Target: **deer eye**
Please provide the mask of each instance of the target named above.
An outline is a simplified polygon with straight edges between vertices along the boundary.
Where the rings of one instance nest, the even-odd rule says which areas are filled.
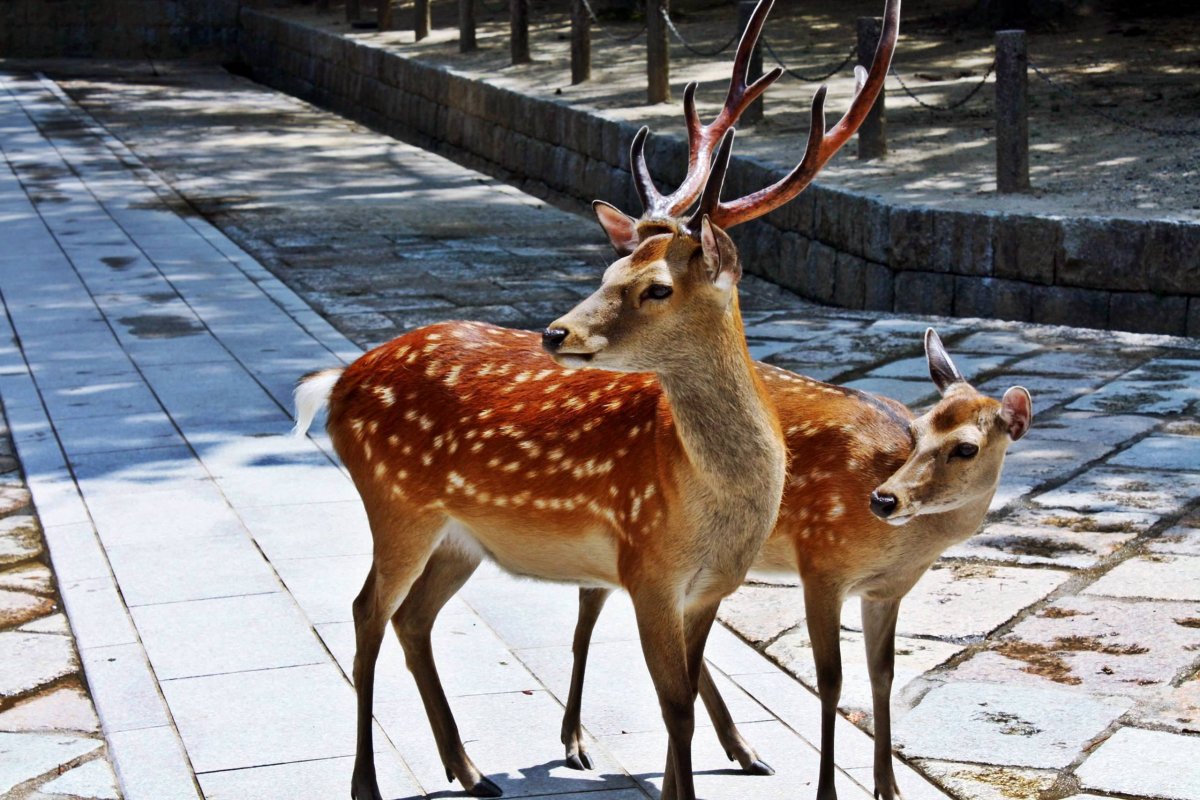
[[[950,455],[950,459],[958,458],[965,459],[973,458],[978,452],[978,446],[972,443],[966,442],[962,442],[954,448]]]
[[[641,298],[643,301],[647,299],[659,300],[663,300],[669,297],[673,293],[673,289],[670,285],[658,284],[649,285],[642,293]]]

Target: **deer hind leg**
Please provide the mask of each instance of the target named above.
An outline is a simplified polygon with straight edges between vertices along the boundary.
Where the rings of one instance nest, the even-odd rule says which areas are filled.
[[[894,800],[901,795],[893,772],[890,702],[894,673],[895,633],[900,600],[873,601],[863,598],[861,604],[867,663],[873,696],[874,762],[875,797],[881,800]]]
[[[677,594],[672,591],[644,589],[633,594],[633,599],[644,657],[657,693],[668,736],[668,752],[661,800],[696,800],[692,776],[691,743],[694,730],[694,707],[698,683],[689,675],[687,645],[683,614]]]
[[[840,615],[842,595],[839,591],[825,587],[813,582],[804,584],[807,625],[815,662],[821,710],[821,752],[817,796],[818,800],[836,800],[834,738],[836,717],[842,682],[842,668],[840,654]]]
[[[431,632],[438,613],[474,572],[481,560],[481,552],[469,546],[465,547],[448,535],[431,556],[423,572],[392,619],[393,626],[404,651],[407,665],[415,680],[449,780],[457,778],[470,795],[478,797],[499,797],[503,792],[495,783],[485,777],[466,754],[458,729],[439,677],[431,646]]]
[[[702,661],[699,684],[699,694],[713,723],[716,734],[729,759],[738,761],[744,772],[755,775],[772,775],[776,773],[770,766],[760,759],[755,751],[740,734],[717,688],[706,663]]]
[[[573,666],[569,693],[562,724],[561,740],[566,750],[566,765],[575,770],[594,769],[593,761],[584,749],[581,720],[581,709],[583,686],[590,642],[597,619],[612,591],[606,588],[581,587],[579,591],[579,611],[573,642]]]
[[[357,698],[357,742],[351,792],[353,800],[381,800],[373,760],[373,700],[375,667],[387,622],[400,606],[423,569],[445,521],[439,514],[400,521],[390,520],[386,528],[371,519],[375,550],[372,565],[361,591],[353,602],[356,643],[353,675]]]

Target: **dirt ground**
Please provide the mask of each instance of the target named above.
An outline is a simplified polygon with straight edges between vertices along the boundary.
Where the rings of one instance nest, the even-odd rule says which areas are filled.
[[[885,160],[858,162],[851,143],[823,173],[822,181],[916,203],[1047,214],[1147,217],[1200,221],[1200,8],[1140,18],[1127,6],[1120,16],[1100,11],[1057,29],[1030,33],[1030,60],[1058,89],[1031,71],[1029,87],[1032,194],[1002,197],[995,194],[992,78],[966,103],[951,111],[927,110],[905,94],[895,76],[888,81],[887,120],[890,152]],[[672,38],[672,104],[645,105],[645,49],[640,20],[604,22],[593,28],[593,79],[576,87],[569,83],[569,19],[562,4],[533,3],[532,65],[509,65],[506,13],[500,0],[479,0],[479,51],[458,54],[456,4],[434,3],[434,34],[417,44],[411,32],[354,30],[353,34],[503,85],[650,124],[653,131],[677,133],[683,129],[679,103],[685,81],[698,80],[701,113],[714,113],[724,95],[733,46],[712,57],[699,57]],[[915,95],[928,104],[954,104],[980,83],[994,58],[991,32],[966,25],[958,13],[971,5],[964,0],[907,2],[894,68]],[[880,0],[849,0],[837,4],[779,0],[765,31],[766,42],[789,68],[805,75],[820,75],[843,61],[854,45],[856,17],[881,13]],[[783,165],[797,161],[808,124],[808,101],[817,84],[786,75],[768,92],[765,121],[739,131],[738,152]],[[728,4],[678,15],[675,25],[696,50],[713,50],[727,42],[736,28],[736,7]],[[851,69],[847,66],[831,79],[827,110],[831,120],[845,108],[852,86]],[[341,6],[319,16],[308,7],[291,7],[291,12],[336,30],[349,31]],[[408,26],[410,7],[396,8],[397,25]],[[1153,133],[1136,127],[1186,131],[1191,135]],[[373,17],[372,7],[364,3],[363,15]]]

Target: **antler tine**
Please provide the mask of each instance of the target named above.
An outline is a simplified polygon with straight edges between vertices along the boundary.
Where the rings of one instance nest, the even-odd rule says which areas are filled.
[[[729,128],[722,137],[704,186],[698,206],[686,223],[687,230],[695,239],[700,237],[702,220],[707,216],[711,217],[712,213],[719,208],[721,193],[728,168],[736,132],[734,128]]]
[[[635,188],[644,209],[651,209],[663,198],[654,185],[645,160],[644,147],[650,129],[646,126],[642,126],[635,135],[631,144],[630,155],[630,162],[634,177]]]
[[[782,69],[776,67],[747,86],[745,78],[751,56],[760,36],[767,17],[773,6],[774,0],[760,0],[753,13],[742,36],[736,53],[729,87],[723,108],[709,125],[701,124],[695,105],[696,82],[688,83],[683,96],[689,151],[687,175],[677,189],[669,195],[663,196],[654,189],[652,181],[638,177],[638,191],[643,203],[643,218],[678,217],[689,209],[705,187],[709,172],[709,162],[714,149],[723,136],[738,120],[747,107],[784,73]],[[643,195],[642,184],[647,184],[652,191]]]
[[[823,109],[826,87],[822,86],[814,97],[808,142],[802,161],[786,177],[771,186],[737,200],[719,204],[710,215],[712,223],[726,229],[766,214],[791,200],[808,186],[820,170],[860,127],[878,97],[889,69],[899,30],[900,0],[886,0],[883,31],[869,72],[857,66],[855,71],[856,81],[855,94],[850,106],[840,120],[826,133]]]

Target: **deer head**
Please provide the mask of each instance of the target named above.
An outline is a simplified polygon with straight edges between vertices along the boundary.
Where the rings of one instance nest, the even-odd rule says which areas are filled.
[[[942,398],[931,410],[912,422],[913,449],[905,463],[872,493],[870,503],[873,514],[895,525],[903,525],[918,515],[944,513],[980,501],[989,501],[999,481],[1005,454],[1009,445],[1023,436],[1031,424],[1033,403],[1027,390],[1018,386],[1009,389],[1000,401],[982,395],[966,382],[947,354],[936,332],[930,327],[926,332],[925,347],[930,374]]]

